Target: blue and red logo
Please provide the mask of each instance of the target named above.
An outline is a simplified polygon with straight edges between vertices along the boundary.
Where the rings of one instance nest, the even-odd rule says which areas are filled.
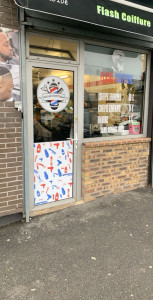
[[[50,76],[43,79],[39,84],[37,90],[37,94],[38,100],[41,106],[47,111],[51,112],[55,111],[58,112],[63,110],[67,105],[69,101],[70,97],[70,92],[68,87],[64,80],[59,77],[54,76]]]

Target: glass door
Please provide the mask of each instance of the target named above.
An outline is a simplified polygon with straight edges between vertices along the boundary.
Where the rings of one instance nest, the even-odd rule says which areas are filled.
[[[32,67],[33,113],[33,127],[34,165],[34,172],[33,176],[34,180],[34,205],[46,204],[52,202],[73,198],[75,197],[74,192],[75,173],[74,168],[75,164],[74,159],[74,151],[77,152],[77,127],[74,121],[74,108],[77,107],[76,102],[74,106],[74,70],[68,70],[60,68],[58,69],[51,69],[45,66],[39,67]]]

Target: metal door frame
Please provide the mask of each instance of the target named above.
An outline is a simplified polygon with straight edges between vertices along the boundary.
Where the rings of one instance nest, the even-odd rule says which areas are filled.
[[[24,151],[25,156],[28,155],[29,168],[28,169],[28,177],[24,179],[28,181],[29,191],[28,190],[29,199],[29,212],[48,208],[68,203],[74,202],[79,199],[80,200],[81,191],[80,189],[82,184],[77,182],[80,181],[81,175],[80,173],[81,169],[81,160],[77,158],[81,156],[77,154],[81,151],[80,143],[78,140],[78,148],[76,149],[74,144],[73,177],[73,198],[62,200],[55,202],[49,202],[51,203],[35,206],[34,205],[34,199],[33,176],[34,158],[33,143],[33,100],[32,77],[32,67],[40,67],[45,68],[65,70],[72,71],[74,75],[74,136],[79,136],[78,131],[80,131],[78,128],[78,113],[79,109],[78,100],[78,67],[76,66],[68,65],[60,63],[50,62],[43,62],[31,60],[27,60],[26,68],[27,80],[27,94],[26,111],[28,112],[26,116],[25,115],[26,121],[23,126],[26,126],[27,139],[28,145],[26,145],[26,149],[28,149],[28,154]]]

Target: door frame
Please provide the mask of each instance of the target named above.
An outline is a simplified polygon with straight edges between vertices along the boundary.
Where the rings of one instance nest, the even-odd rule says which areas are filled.
[[[26,107],[25,111],[29,112],[23,117],[25,118],[24,123],[24,137],[27,142],[26,149],[24,149],[24,155],[29,155],[27,157],[29,165],[27,174],[25,174],[25,186],[29,186],[28,194],[29,208],[29,212],[36,211],[62,205],[68,203],[75,202],[81,198],[81,144],[82,144],[81,140],[82,134],[80,134],[82,130],[81,131],[81,127],[82,122],[79,122],[81,115],[78,101],[79,97],[78,92],[78,78],[79,78],[78,74],[79,70],[78,66],[74,66],[66,64],[60,63],[62,62],[57,63],[49,61],[48,62],[32,60],[28,59],[26,63],[27,85],[27,96]],[[34,191],[33,182],[34,184],[33,177],[34,159],[33,142],[34,144],[33,137],[33,98],[32,77],[32,67],[40,67],[45,68],[65,70],[72,71],[74,75],[74,139],[77,132],[78,140],[78,148],[76,149],[74,144],[73,177],[73,198],[58,201],[36,206],[34,206]],[[83,110],[83,106],[81,110]],[[27,137],[25,137],[26,133]]]

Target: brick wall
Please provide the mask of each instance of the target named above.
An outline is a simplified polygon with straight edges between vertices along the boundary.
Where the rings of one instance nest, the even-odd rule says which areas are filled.
[[[14,0],[0,0],[0,27],[3,27],[15,29],[18,28],[17,8],[17,4],[16,6]]]
[[[140,138],[138,139],[132,139],[124,140],[110,141],[87,143],[83,144],[82,153],[82,196],[84,201],[92,200],[96,198],[107,194],[124,192],[129,190],[133,190],[142,187],[147,186],[148,182],[149,170],[150,138]]]
[[[22,136],[21,117],[21,113],[17,111],[14,107],[14,102],[0,102],[0,216],[2,216],[22,212],[23,193],[22,190],[23,187],[22,182]]]
[[[0,217],[3,216],[16,213],[23,211],[23,200],[22,167],[22,124],[21,113],[16,110],[13,102],[0,102]],[[13,0],[0,0],[0,27],[16,29],[18,28],[17,10],[17,6],[15,5]]]
[[[21,113],[17,111],[14,107],[14,102],[2,102],[1,100],[0,105],[0,216],[2,216],[19,212],[22,212],[22,206],[23,198],[22,187],[23,189],[22,182],[22,136],[21,117]]]

